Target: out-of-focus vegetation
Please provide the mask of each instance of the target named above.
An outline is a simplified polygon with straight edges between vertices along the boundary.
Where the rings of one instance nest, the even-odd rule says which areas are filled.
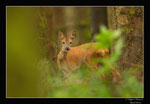
[[[7,97],[35,97],[40,96],[37,91],[38,91],[38,83],[40,74],[37,69],[37,62],[39,61],[40,57],[38,45],[37,37],[37,31],[35,27],[34,19],[35,16],[32,15],[33,12],[35,12],[34,8],[30,8],[20,7],[22,8],[14,7],[8,7],[7,10],[7,31],[6,40],[7,60],[6,65],[7,65],[6,69],[7,75]]]
[[[101,33],[95,35],[95,40],[96,40],[100,43],[96,45],[98,46],[95,46],[96,49],[103,47],[107,47],[109,50],[113,44],[114,46],[114,43],[116,43],[114,51],[113,51],[108,59],[104,58],[106,59],[102,58],[102,60],[100,57],[99,61],[100,59],[100,62],[102,62],[104,66],[101,68],[102,69],[98,71],[101,72],[102,75],[104,72],[109,72],[110,70],[111,65],[113,65],[114,67],[114,65],[120,56],[121,55],[121,51],[123,47],[123,40],[121,36],[120,38],[121,32],[121,30],[117,29],[119,30],[112,30],[114,31],[110,30],[107,30],[106,27],[102,26],[100,30],[101,30]],[[119,39],[116,41],[114,40]]]
[[[94,48],[105,47],[109,48],[113,46],[114,50],[108,59],[100,59],[99,61],[104,64],[102,68],[97,72],[92,72],[84,65],[70,75],[68,79],[62,81],[62,74],[61,70],[59,70],[55,60],[56,57],[59,51],[57,48],[59,45],[57,41],[57,30],[62,29],[62,27],[58,27],[56,31],[51,32],[54,27],[57,26],[52,23],[55,23],[60,26],[64,24],[56,20],[57,16],[51,12],[53,10],[53,11],[61,13],[56,8],[48,12],[47,13],[43,12],[39,15],[39,8],[25,7],[8,7],[7,10],[7,56],[7,97],[143,97],[143,80],[141,81],[138,80],[139,72],[144,68],[132,68],[121,70],[117,69],[120,73],[122,78],[120,83],[112,82],[109,77],[111,77],[110,73],[110,64],[117,68],[118,65],[117,62],[121,55],[123,46],[125,45],[125,41],[123,39],[121,34],[121,30],[112,30],[108,29],[104,26],[100,28],[100,32],[95,35],[94,39],[101,43]],[[85,22],[84,20],[80,28],[84,30],[86,34],[79,35],[80,38],[85,36],[89,42],[90,33],[88,29],[89,27],[89,23],[88,18]],[[104,73],[109,75],[104,80],[100,80],[99,76]],[[48,48],[52,46],[54,46],[51,51]],[[52,26],[48,27],[50,22]],[[55,58],[51,59],[50,55]],[[51,20],[55,21],[56,22],[51,22]]]

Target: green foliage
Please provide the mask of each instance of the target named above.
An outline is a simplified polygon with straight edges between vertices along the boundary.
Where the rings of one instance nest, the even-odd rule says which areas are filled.
[[[110,46],[112,46],[115,39],[116,39],[120,36],[121,32],[121,30],[107,30],[105,26],[102,26],[100,29],[100,33],[96,34],[95,35],[95,39],[99,42],[100,42],[96,47],[98,48],[102,46],[107,47],[105,48],[110,48]]]
[[[123,38],[121,36],[121,30],[117,29],[119,30],[107,30],[106,27],[102,26],[100,29],[101,32],[97,34],[96,33],[95,40],[96,40],[100,43],[95,46],[97,49],[103,47],[109,48],[116,42],[115,46],[114,47],[114,51],[111,55],[110,58],[105,59],[107,58],[98,59],[101,60],[99,61],[103,63],[103,68],[102,66],[101,70],[98,71],[98,74],[102,74],[106,73],[110,71],[110,66],[116,62],[120,56],[121,55],[121,51],[123,47]]]

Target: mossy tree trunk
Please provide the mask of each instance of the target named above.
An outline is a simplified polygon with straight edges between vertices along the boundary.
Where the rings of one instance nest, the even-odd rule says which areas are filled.
[[[119,61],[120,66],[121,65],[120,69],[125,69],[130,67],[143,68],[143,7],[109,7],[108,9],[107,7],[108,17],[108,25],[110,29],[116,29],[121,28],[123,32],[122,35],[124,38],[125,42],[125,46],[123,50],[122,55]],[[112,50],[113,52],[113,47]]]

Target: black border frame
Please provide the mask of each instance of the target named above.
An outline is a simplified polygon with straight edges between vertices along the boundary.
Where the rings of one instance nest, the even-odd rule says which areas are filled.
[[[145,95],[145,90],[144,93],[144,98],[6,98],[6,62],[6,19],[6,6],[144,6],[144,22],[146,17],[145,12],[146,9],[144,5],[144,0],[108,0],[110,1],[102,0],[60,0],[18,0],[0,0],[0,22],[1,30],[0,34],[2,33],[4,35],[0,35],[0,44],[2,49],[1,48],[0,60],[1,58],[0,67],[0,87],[1,85],[0,94],[0,104],[6,103],[11,104],[31,104],[35,103],[37,104],[41,104],[52,103],[50,104],[57,103],[61,103],[70,104],[71,102],[79,104],[98,104],[96,103],[103,104],[120,104],[118,103],[125,104],[132,104],[130,103],[135,102],[134,104],[137,102],[140,102],[140,104],[144,103]],[[145,33],[145,21],[144,23],[144,35]],[[145,72],[144,74],[144,80],[145,78]],[[145,58],[144,56],[144,60],[145,62]],[[145,67],[145,63],[144,61],[144,65]],[[145,43],[143,44],[146,45]],[[145,38],[144,41],[145,42]]]

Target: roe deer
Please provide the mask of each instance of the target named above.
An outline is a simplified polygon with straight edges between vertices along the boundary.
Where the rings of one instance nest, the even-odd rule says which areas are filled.
[[[62,32],[60,32],[58,33],[60,41],[62,42],[62,48],[57,57],[57,62],[59,69],[61,69],[63,72],[65,78],[66,76],[66,75],[74,69],[79,68],[81,64],[86,64],[91,70],[98,69],[99,69],[99,63],[92,63],[92,60],[96,58],[105,57],[109,57],[109,49],[105,48],[101,48],[96,50],[92,47],[98,43],[99,42],[89,43],[83,44],[75,47],[71,47],[72,42],[75,37],[76,37],[76,33],[74,32],[72,32],[69,38],[66,38]],[[117,75],[117,79],[120,79],[120,75],[112,66],[111,71],[116,77]]]

